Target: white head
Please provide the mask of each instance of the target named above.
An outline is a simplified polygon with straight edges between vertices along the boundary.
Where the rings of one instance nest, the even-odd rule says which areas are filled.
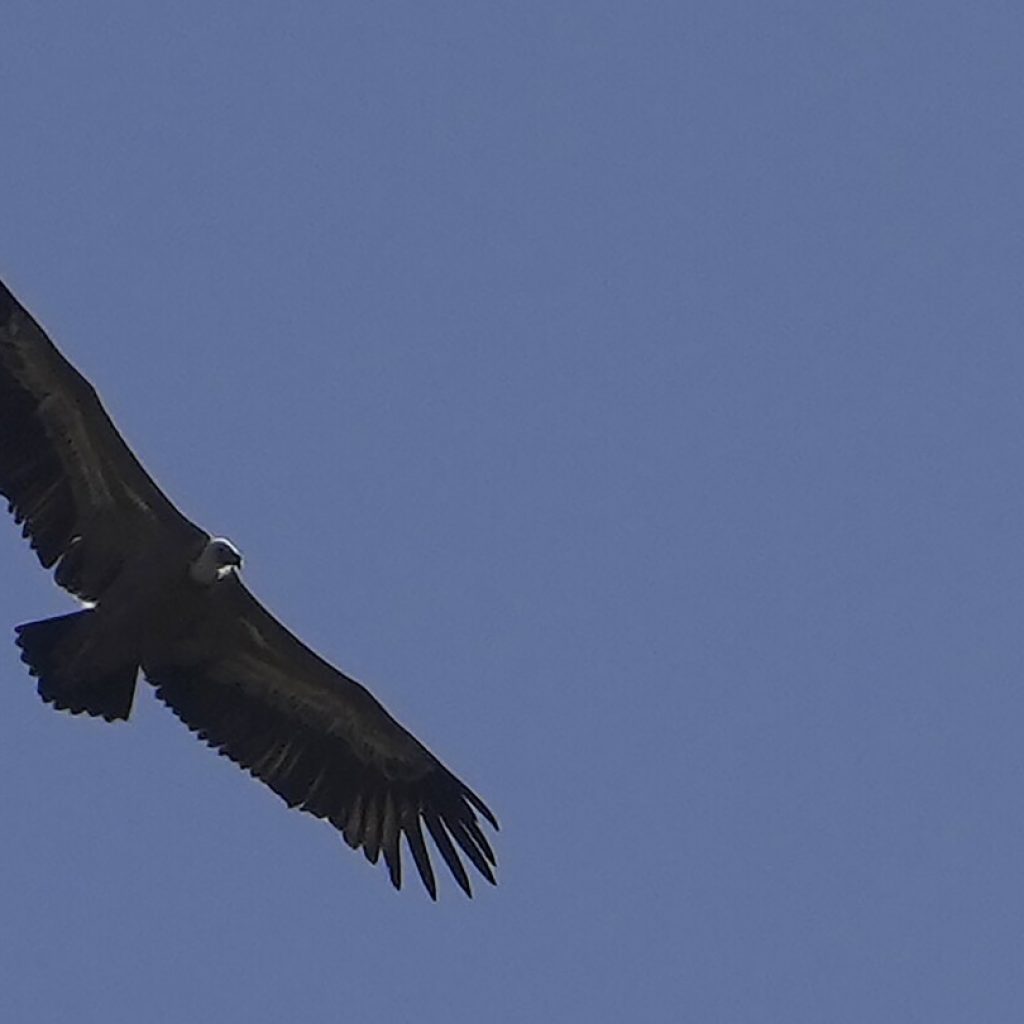
[[[242,557],[240,552],[231,542],[224,538],[211,538],[198,557],[189,567],[189,575],[195,582],[208,586],[240,568],[242,564]]]

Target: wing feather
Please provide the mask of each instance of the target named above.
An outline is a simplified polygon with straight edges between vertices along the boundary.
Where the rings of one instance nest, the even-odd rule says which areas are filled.
[[[467,831],[464,823],[456,819],[449,823],[448,827],[453,837],[481,874],[494,885],[495,880],[490,867],[486,859]]]
[[[348,815],[344,817],[336,813],[332,813],[329,818],[330,822],[342,831],[343,837],[349,846],[354,849],[359,848],[363,831],[363,815],[365,796],[363,789],[355,785],[355,789]]]
[[[463,818],[463,826],[473,841],[490,865],[495,865],[496,861],[494,853],[487,839],[480,828],[477,822],[471,818]]]
[[[364,821],[364,829],[362,839],[362,849],[369,863],[376,864],[379,857],[381,837],[381,792],[375,789],[369,800],[366,815]]]
[[[401,832],[399,828],[399,820],[394,797],[392,791],[387,790],[384,797],[384,813],[381,830],[381,847],[392,884],[396,889],[401,889],[401,861],[399,843]]]
[[[436,899],[436,881],[423,836],[421,819],[417,809],[407,803],[403,809],[403,830],[418,871],[423,883],[432,899]]]
[[[442,856],[460,887],[468,896],[472,895],[469,879],[441,819],[435,809],[424,810],[423,817],[429,831]]]

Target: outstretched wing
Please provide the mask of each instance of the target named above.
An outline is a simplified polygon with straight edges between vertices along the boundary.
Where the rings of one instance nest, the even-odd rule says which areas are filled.
[[[0,281],[0,491],[45,568],[56,566],[57,583],[82,598],[98,601],[138,546],[150,542],[156,532],[171,533],[183,544],[198,545],[206,535],[175,508],[140,465],[115,428],[91,385],[56,349],[41,328]]]
[[[264,782],[290,805],[332,822],[352,848],[361,848],[373,864],[382,853],[393,885],[400,889],[402,876],[400,841],[404,835],[423,884],[436,900],[436,884],[424,837],[423,824],[462,890],[473,895],[459,850],[492,885],[495,857],[477,819],[477,812],[497,829],[496,819],[485,803],[396,721],[364,687],[331,666],[303,644],[260,605],[234,573],[211,588],[193,629],[156,664],[143,666],[159,697],[199,736]]]

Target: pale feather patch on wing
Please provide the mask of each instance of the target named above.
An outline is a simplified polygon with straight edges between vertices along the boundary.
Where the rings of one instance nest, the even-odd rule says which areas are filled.
[[[270,644],[257,627],[247,621],[242,620],[241,624],[245,629],[252,640],[261,648],[265,650],[269,650]]]

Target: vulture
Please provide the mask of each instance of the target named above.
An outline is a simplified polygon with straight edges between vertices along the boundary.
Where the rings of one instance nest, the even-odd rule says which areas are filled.
[[[60,710],[114,720],[128,720],[140,671],[160,699],[198,737],[259,779],[290,805],[327,821],[374,865],[382,857],[394,888],[402,886],[402,837],[429,896],[436,900],[437,886],[423,827],[462,891],[473,896],[465,860],[493,885],[495,858],[480,819],[497,829],[497,820],[483,800],[394,719],[366,688],[322,659],[272,616],[241,581],[242,555],[229,540],[212,536],[185,517],[156,485],[120,435],[89,382],[60,353],[37,322],[0,281],[0,491],[43,567],[53,570],[57,584],[80,600],[79,611],[16,626],[16,642],[43,701]]]

